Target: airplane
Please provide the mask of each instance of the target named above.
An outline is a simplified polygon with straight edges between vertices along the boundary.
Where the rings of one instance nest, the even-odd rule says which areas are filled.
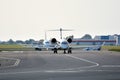
[[[103,42],[102,45],[97,45],[84,48],[83,50],[88,51],[100,51],[102,46],[104,46],[105,42]]]
[[[71,30],[65,29],[59,28],[61,29],[53,30],[47,30],[50,31],[60,31],[60,40],[58,40],[55,38],[53,38],[49,40],[44,40],[43,45],[43,46],[36,47],[35,50],[43,50],[41,49],[46,48],[46,50],[50,49],[53,50],[54,53],[58,53],[58,50],[64,50],[64,54],[65,54],[67,50],[67,53],[72,53],[72,47],[70,47],[70,42],[71,44],[72,40],[71,38],[65,39],[62,38],[62,31],[73,31]],[[45,39],[46,37],[46,32],[45,34]]]
[[[56,38],[52,38],[50,42],[52,47],[54,47],[51,49],[55,52],[53,53],[57,53],[58,50],[64,50],[64,52],[65,54],[67,49],[68,53],[72,53],[72,47],[70,47],[70,43],[72,42],[72,39],[70,38],[66,40],[67,39],[62,39],[59,41],[56,40]]]
[[[101,46],[96,46],[92,47],[88,47],[83,49],[83,50],[88,51],[100,51],[101,50]]]
[[[72,49],[75,48],[73,49],[78,48],[85,48],[83,50],[89,51],[93,50],[96,51],[94,50],[100,51],[102,46],[106,43],[104,41],[102,45],[98,45],[94,46],[95,45],[91,46],[84,46],[76,47],[78,46],[72,47],[74,46],[71,47],[70,45],[72,41],[72,38],[64,39],[62,37],[62,31],[73,31],[71,30],[65,29],[59,28],[61,29],[53,30],[47,30],[50,31],[60,31],[60,40],[58,40],[55,38],[53,38],[49,40],[46,39],[46,32],[45,35],[45,39],[42,46],[36,47],[35,50],[40,50],[44,49],[49,50],[49,49],[53,50],[54,53],[58,53],[58,50],[64,50],[64,52],[65,54],[67,50],[67,53],[72,53]]]

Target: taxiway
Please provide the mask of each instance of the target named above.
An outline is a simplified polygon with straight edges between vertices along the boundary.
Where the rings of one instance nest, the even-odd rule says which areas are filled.
[[[19,61],[16,66],[12,66],[4,68],[0,68],[0,80],[81,80],[79,79],[86,80],[119,80],[120,78],[120,53],[118,52],[100,51],[86,51],[74,50],[72,54],[63,54],[63,52],[59,50],[59,54],[53,54],[53,52],[51,51],[29,51],[7,52],[0,52],[0,57],[13,58],[19,60]]]

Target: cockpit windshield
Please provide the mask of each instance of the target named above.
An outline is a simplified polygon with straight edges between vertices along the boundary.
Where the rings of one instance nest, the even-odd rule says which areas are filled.
[[[69,43],[65,42],[62,42],[62,44],[66,44],[65,45]]]
[[[44,43],[49,44],[48,40],[47,42]]]

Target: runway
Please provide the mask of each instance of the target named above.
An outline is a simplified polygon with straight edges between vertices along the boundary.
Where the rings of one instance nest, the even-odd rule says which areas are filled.
[[[6,52],[0,52],[0,57],[13,58],[19,60],[20,60],[17,64],[16,66],[12,66],[5,68],[0,68],[0,80],[81,80],[119,80],[120,78],[120,53],[118,52],[100,51],[89,51],[73,50],[73,53],[71,54],[63,54],[62,50],[57,53],[59,54],[53,54],[53,52],[51,51],[28,51]]]

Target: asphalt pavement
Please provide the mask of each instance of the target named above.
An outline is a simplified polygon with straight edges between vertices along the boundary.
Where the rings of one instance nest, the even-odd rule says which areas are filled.
[[[0,68],[0,80],[120,80],[120,54],[119,52],[101,51],[89,51],[73,50],[73,53],[71,54],[63,54],[63,51],[59,51],[58,54],[53,54],[53,52],[51,51],[18,51],[4,52],[0,52],[0,57],[10,58],[19,60],[16,64],[15,66],[6,67],[4,68]]]

